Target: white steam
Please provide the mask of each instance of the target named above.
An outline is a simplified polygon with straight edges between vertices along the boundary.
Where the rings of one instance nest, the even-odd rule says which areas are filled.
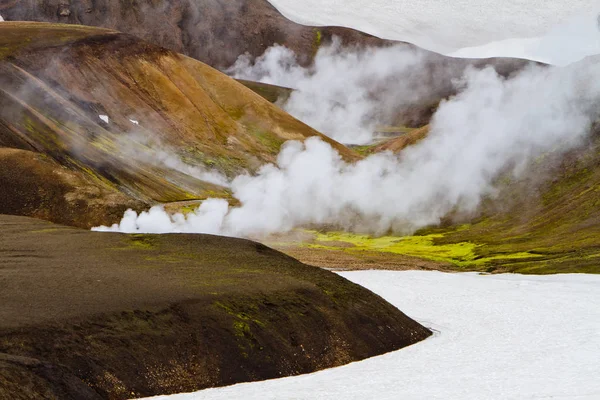
[[[186,216],[179,214],[170,217],[159,206],[140,216],[129,210],[119,225],[99,229],[126,232],[193,232],[255,237],[306,226],[326,224],[361,232],[383,233],[391,230],[400,233],[409,233],[421,227],[437,223],[452,210],[471,211],[476,209],[483,196],[495,194],[494,181],[500,173],[522,174],[531,160],[549,151],[566,151],[580,145],[598,116],[600,91],[600,69],[595,60],[588,60],[565,68],[543,68],[532,66],[507,80],[498,76],[493,69],[468,70],[463,80],[456,83],[460,94],[441,104],[432,121],[430,135],[418,144],[408,148],[399,155],[388,153],[374,155],[354,164],[348,164],[327,144],[315,138],[285,144],[275,165],[265,165],[256,176],[242,175],[230,185],[241,206],[230,207],[224,199],[206,200],[197,211]]]
[[[463,71],[454,63],[437,63],[433,72],[434,65],[429,58],[431,54],[403,45],[385,48],[351,49],[343,48],[339,40],[334,39],[332,45],[320,47],[311,68],[298,65],[295,53],[282,46],[277,45],[270,48],[260,57],[255,60],[249,55],[240,56],[235,64],[225,72],[237,78],[252,80],[296,89],[281,106],[289,113],[321,132],[342,143],[349,144],[364,144],[372,142],[376,126],[393,124],[398,113],[415,106],[427,105],[449,93],[452,78],[459,78]]]
[[[200,180],[225,187],[229,187],[229,181],[227,177],[217,171],[187,163],[178,155],[174,149],[162,142],[158,136],[149,131],[141,129],[137,120],[130,119],[133,125],[140,128],[137,130],[132,130],[126,134],[116,137],[116,141],[117,155],[128,160],[158,167],[165,167],[169,169],[175,170]]]

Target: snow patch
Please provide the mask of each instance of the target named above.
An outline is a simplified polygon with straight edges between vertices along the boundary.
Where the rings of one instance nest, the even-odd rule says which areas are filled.
[[[131,119],[129,120],[132,124],[136,125],[139,125],[139,121]]]
[[[600,37],[599,20],[600,16],[597,12],[589,15],[575,17],[554,28],[545,35],[537,38],[511,39],[496,41],[480,46],[463,48],[449,55],[456,57],[469,58],[510,57],[529,59],[561,66],[576,62],[588,56],[600,54]]]
[[[99,115],[99,118],[104,122],[107,124],[109,123],[109,117],[106,115]]]
[[[599,0],[533,0],[529,1],[515,0],[500,1],[492,0],[445,1],[439,0],[374,0],[366,3],[362,0],[269,0],[285,16],[301,24],[327,26],[344,26],[360,30],[383,38],[408,42],[423,48],[443,54],[477,58],[492,56],[517,57],[563,65],[567,62],[573,62],[585,56],[600,53],[597,40],[600,33],[585,37],[578,34],[593,26],[600,10]],[[549,54],[542,37],[557,33],[555,26],[571,26],[557,38],[563,43],[562,50],[566,53],[556,52]],[[587,27],[577,26],[583,21]]]
[[[598,360],[600,341],[600,276],[588,275],[525,276],[519,275],[484,276],[472,273],[464,274],[412,271],[363,271],[341,273],[341,275],[377,293],[419,322],[439,332],[431,338],[396,352],[340,367],[307,375],[206,390],[195,393],[160,397],[154,399],[183,400],[243,399],[247,400],[292,399],[309,399],[448,400],[516,400],[563,399],[591,400],[600,399],[600,364]]]

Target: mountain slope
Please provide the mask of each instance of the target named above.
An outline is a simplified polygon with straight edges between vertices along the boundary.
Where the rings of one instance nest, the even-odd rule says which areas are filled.
[[[274,161],[282,143],[289,139],[301,140],[310,136],[318,136],[331,143],[348,159],[357,159],[358,155],[301,123],[232,79],[197,61],[127,35],[102,29],[64,25],[4,22],[0,26],[0,145],[46,154],[65,167],[99,180],[143,203],[184,201],[212,196],[228,196],[227,189],[220,185],[225,179],[216,177],[214,172],[229,176],[256,169],[264,163]]]
[[[148,207],[148,204],[126,195],[101,179],[94,179],[91,175],[64,167],[50,158],[42,154],[18,149],[0,148],[0,209],[5,213],[13,215],[26,215],[55,222],[90,228],[111,220],[118,221],[127,209],[142,209]]]
[[[470,242],[479,244],[474,253],[476,258],[499,257],[496,261],[481,264],[479,268],[494,271],[513,271],[525,273],[566,273],[573,272],[600,273],[600,136],[597,131],[585,146],[562,157],[550,154],[532,164],[529,172],[522,180],[505,182],[497,198],[505,200],[502,206],[498,200],[488,199],[484,204],[479,216],[465,226],[441,228],[438,232],[443,235],[433,243],[441,245]],[[531,256],[515,259],[509,255],[527,252]]]
[[[60,0],[21,0],[0,6],[0,11],[7,21],[32,21],[76,24],[108,28],[131,34],[175,51],[180,52],[218,68],[226,68],[233,64],[239,55],[247,53],[254,57],[262,55],[266,49],[276,44],[284,45],[294,51],[303,65],[309,64],[320,46],[330,43],[335,36],[341,39],[342,44],[350,46],[375,46],[403,45],[412,48],[417,47],[407,43],[379,38],[353,29],[333,26],[314,27],[298,24],[286,18],[266,0],[218,0],[198,1],[192,0],[123,2],[116,0],[72,0],[68,2]],[[455,63],[462,66],[485,63],[495,65],[501,74],[521,68],[525,61],[510,58],[479,60],[459,59],[438,55],[434,63]]]
[[[454,214],[448,215],[439,227],[425,228],[408,237],[386,236],[377,238],[341,232],[305,232],[301,240],[274,239],[270,245],[309,264],[332,268],[383,269],[430,269],[503,273],[507,272],[540,274],[557,273],[600,273],[600,132],[596,125],[588,141],[578,148],[567,153],[560,151],[550,152],[529,164],[526,173],[519,179],[501,175],[496,182],[498,193],[492,198],[486,198],[475,213],[466,215]],[[389,150],[400,153],[427,135],[426,126],[364,151],[369,152]]]
[[[351,29],[331,27],[317,28],[302,26],[286,19],[267,0],[219,0],[197,1],[187,0],[124,2],[112,0],[99,0],[92,2],[84,0],[75,0],[68,2],[56,0],[20,0],[0,7],[0,11],[6,20],[20,20],[88,25],[108,28],[128,33],[205,62],[210,65],[223,68],[232,65],[238,56],[247,52],[254,56],[258,56],[275,43],[284,44],[296,52],[303,63],[308,63],[320,45],[329,42],[334,34],[342,38],[346,44],[381,45],[388,42]]]
[[[413,83],[412,91],[422,91],[430,95],[396,110],[384,110],[393,119],[385,123],[415,127],[427,124],[435,106],[443,99],[456,93],[452,80],[460,78],[468,67],[482,68],[490,65],[501,75],[506,76],[527,66],[529,61],[506,58],[472,59],[453,58],[426,51],[408,43],[381,39],[352,29],[339,27],[314,27],[301,25],[287,19],[266,0],[221,0],[199,1],[192,0],[123,2],[118,0],[74,0],[67,2],[59,0],[23,0],[3,6],[1,12],[7,20],[22,20],[56,22],[104,27],[131,34],[174,51],[185,54],[222,70],[232,66],[239,56],[247,53],[253,59],[263,54],[269,47],[278,44],[293,50],[300,65],[309,66],[320,49],[332,43],[334,37],[340,38],[342,49],[371,48],[394,46],[406,50],[406,57],[417,52],[423,56],[423,65],[419,67],[419,81]],[[279,90],[268,90],[270,97]]]

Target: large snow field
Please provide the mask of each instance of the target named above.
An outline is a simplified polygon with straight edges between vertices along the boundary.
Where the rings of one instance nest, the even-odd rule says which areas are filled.
[[[559,399],[600,400],[600,275],[561,275],[545,276],[454,274],[414,271],[361,271],[341,273],[347,278],[374,291],[420,322],[436,331],[435,336],[405,349],[352,364],[307,375],[206,390],[195,393],[160,397],[168,400],[257,399],[400,399],[404,400],[443,399],[477,400],[488,399]]]
[[[518,57],[560,65],[577,61],[586,56],[600,53],[600,32],[598,28],[598,15],[600,11],[600,0],[418,0],[268,0],[290,20],[309,25],[334,25],[350,27],[384,38],[409,42],[423,48],[447,55],[472,58],[497,57]]]

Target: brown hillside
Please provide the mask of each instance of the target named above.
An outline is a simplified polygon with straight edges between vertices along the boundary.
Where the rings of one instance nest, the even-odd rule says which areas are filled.
[[[370,151],[371,152],[391,151],[397,153],[403,150],[409,146],[413,145],[417,143],[426,137],[429,132],[429,125],[428,125],[412,130],[397,137],[386,141],[373,147]]]
[[[0,216],[0,262],[2,266],[0,300],[0,399],[121,399],[198,390],[202,388],[305,373],[354,361],[404,347],[428,337],[430,332],[373,293],[332,273],[306,265],[260,244],[244,240],[204,235],[131,235],[99,233],[69,228],[23,217]]]
[[[157,153],[166,150],[176,159],[230,176],[254,169],[265,163],[274,161],[282,143],[291,139],[301,140],[310,136],[319,136],[333,145],[350,161],[359,156],[293,118],[236,81],[197,61],[127,35],[101,29],[68,25],[4,22],[0,26],[0,146],[35,151],[49,156],[63,166],[109,183],[116,189],[143,203],[182,201],[217,196],[228,196],[225,188],[204,181],[202,176],[196,178],[160,161]],[[139,136],[153,142],[154,146],[138,141]],[[101,114],[109,117],[108,123],[100,119]]]
[[[309,65],[320,47],[330,43],[334,36],[340,38],[343,45],[350,47],[366,47],[401,46],[414,51],[417,47],[407,43],[381,39],[352,29],[340,27],[314,27],[297,24],[284,17],[266,0],[162,0],[127,2],[116,0],[72,0],[67,2],[62,0],[22,0],[8,3],[0,10],[5,19],[67,23],[103,27],[131,34],[174,51],[182,53],[220,69],[230,67],[240,55],[247,53],[254,57],[262,55],[266,49],[276,44],[284,45],[297,53],[300,64]],[[528,62],[523,60],[502,58],[482,59],[457,59],[425,51],[426,61],[420,72],[426,77],[415,83],[415,91],[429,85],[428,92],[432,95],[393,114],[393,124],[417,127],[427,124],[438,102],[456,92],[451,80],[460,77],[468,66],[480,68],[490,65],[500,74],[506,76],[524,67]],[[443,84],[438,77],[448,75],[450,70],[450,75]]]
[[[67,169],[48,157],[38,153],[16,149],[0,148],[0,208],[6,214],[31,216],[59,223],[63,223],[88,228],[109,222],[117,223],[128,208],[139,209],[147,207],[145,203],[137,201],[122,193],[100,179],[94,179],[90,176],[80,172]]]

